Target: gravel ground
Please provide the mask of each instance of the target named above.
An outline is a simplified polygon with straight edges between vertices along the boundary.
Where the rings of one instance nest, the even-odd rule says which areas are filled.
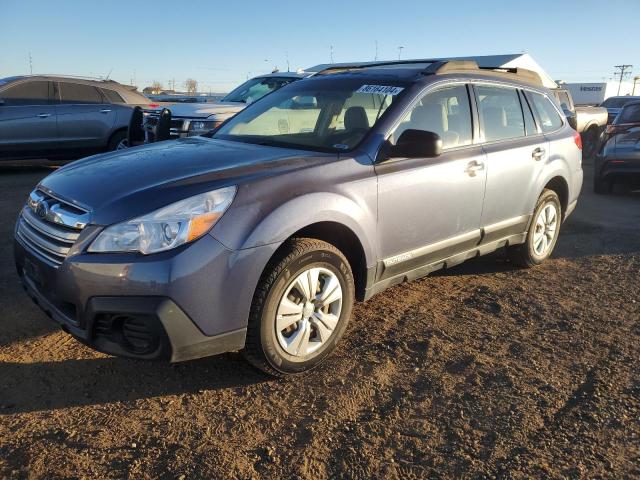
[[[623,190],[607,197],[592,196],[588,176],[578,209],[564,226],[553,259],[533,270],[517,270],[498,253],[448,271],[393,288],[358,306],[339,350],[322,368],[301,379],[273,381],[249,367],[237,353],[174,365],[118,359],[89,350],[58,329],[20,290],[12,263],[12,222],[29,190],[48,170],[41,169],[5,169],[0,172],[0,257],[0,312],[0,478],[496,478],[638,478],[640,469],[640,194]]]

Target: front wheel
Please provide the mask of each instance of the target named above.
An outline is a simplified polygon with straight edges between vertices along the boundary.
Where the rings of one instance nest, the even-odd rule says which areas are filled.
[[[540,264],[550,256],[556,244],[560,229],[562,216],[560,200],[557,194],[551,190],[545,189],[539,198],[535,208],[529,230],[524,244],[511,247],[509,251],[510,257],[514,263],[524,267],[532,267]]]
[[[254,366],[274,376],[281,376],[302,373],[315,367],[332,353],[345,330],[350,317],[355,295],[354,279],[348,261],[340,251],[332,245],[316,239],[296,238],[284,245],[278,254],[265,269],[255,293],[249,320],[244,355]]]

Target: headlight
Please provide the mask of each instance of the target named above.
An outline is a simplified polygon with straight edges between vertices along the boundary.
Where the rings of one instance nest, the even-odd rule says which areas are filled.
[[[168,250],[192,241],[207,233],[224,213],[231,203],[235,195],[236,187],[231,186],[194,196],[177,202],[143,216],[121,223],[113,225],[102,231],[89,247],[88,252],[129,252],[136,251],[147,254]]]
[[[223,122],[217,121],[191,121],[189,125],[188,136],[193,136],[202,134],[207,132],[219,126]]]

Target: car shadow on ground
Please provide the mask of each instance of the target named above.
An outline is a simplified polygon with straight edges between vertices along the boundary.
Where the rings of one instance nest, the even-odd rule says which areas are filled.
[[[197,395],[207,391],[243,387],[269,381],[269,377],[250,366],[238,352],[177,364],[161,362],[141,361],[114,357],[77,359],[28,363],[0,362],[0,416],[9,414],[106,404],[178,394],[182,395],[189,394]]]

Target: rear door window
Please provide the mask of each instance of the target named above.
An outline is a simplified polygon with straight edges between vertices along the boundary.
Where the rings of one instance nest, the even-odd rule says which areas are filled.
[[[61,103],[70,104],[92,104],[103,103],[104,101],[100,93],[97,88],[90,85],[70,83],[68,82],[60,82],[60,93]]]
[[[4,104],[8,106],[47,105],[51,103],[52,93],[52,86],[51,82],[45,81],[27,81],[8,88],[0,93],[0,98],[4,99]]]
[[[563,122],[560,115],[549,98],[545,95],[535,92],[527,92],[526,94],[531,103],[534,110],[537,115],[539,123],[543,132],[546,133],[554,131],[558,129],[562,126]]]
[[[476,85],[475,90],[476,94],[481,127],[483,128],[485,141],[490,142],[511,139],[525,136],[525,122],[517,90],[509,87]]]

